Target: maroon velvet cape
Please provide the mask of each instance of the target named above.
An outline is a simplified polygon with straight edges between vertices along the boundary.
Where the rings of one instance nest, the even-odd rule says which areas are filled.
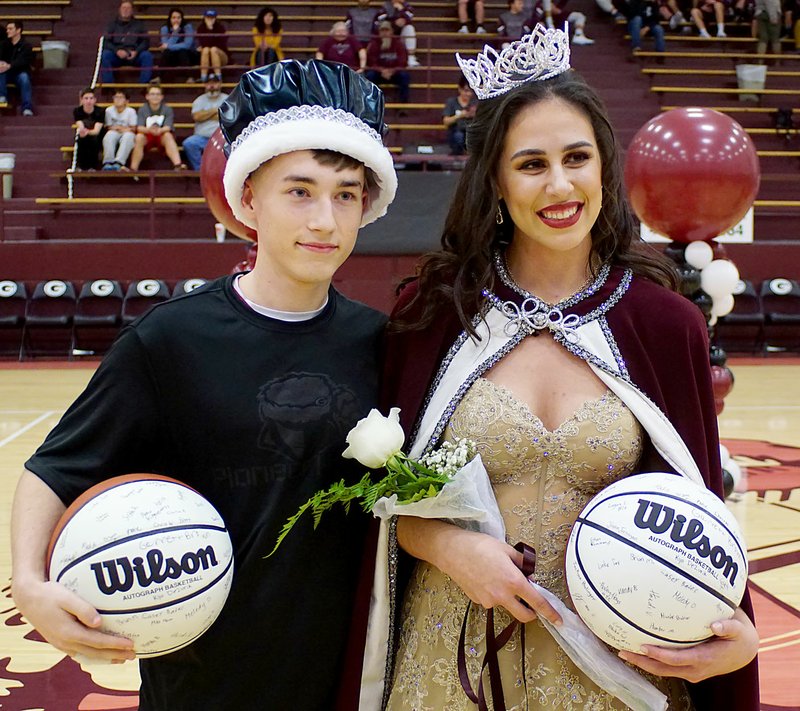
[[[712,386],[706,324],[698,308],[687,299],[641,277],[635,277],[625,295],[606,315],[610,329],[624,359],[631,381],[659,407],[673,425],[693,456],[708,487],[722,498],[723,494],[717,422]],[[383,375],[382,407],[386,411],[393,406],[401,407],[401,423],[408,436],[421,412],[428,389],[441,361],[463,329],[454,311],[423,330],[392,333],[387,336]],[[757,659],[734,673],[688,685],[695,707],[699,711],[759,711]],[[619,283],[624,271],[615,267],[602,288],[594,295],[565,310],[565,314],[585,315],[605,301]],[[363,654],[369,598],[363,591],[370,586],[363,580],[362,595],[354,624],[350,655]],[[650,443],[646,440],[638,471],[673,471]],[[340,708],[356,709],[358,704],[353,699],[356,670],[349,670],[341,699],[350,698]],[[521,298],[498,282],[493,291],[502,299],[520,302]],[[416,283],[411,283],[400,296],[395,313],[410,301],[416,291]],[[369,551],[365,557],[364,575],[371,585],[374,559]],[[753,615],[748,592],[740,605],[752,619]],[[355,658],[351,656],[347,666],[356,667]],[[398,592],[397,603],[403,599]]]

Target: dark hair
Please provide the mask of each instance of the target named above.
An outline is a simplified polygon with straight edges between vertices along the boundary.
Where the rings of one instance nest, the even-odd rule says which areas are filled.
[[[122,94],[128,101],[130,99],[129,94],[127,90],[122,88],[116,88],[113,93],[112,97],[118,94]]]
[[[9,24],[10,24],[15,26],[17,30],[23,31],[24,29],[24,24],[22,20],[18,20],[12,19],[7,22],[6,29]]]
[[[272,13],[273,17],[273,20],[269,29],[275,34],[281,31],[281,23],[277,12],[272,7],[264,6],[259,12],[256,17],[254,25],[256,29],[259,33],[264,33],[268,27],[265,23],[265,18],[268,13]]]
[[[463,325],[471,333],[470,319],[480,308],[483,289],[492,287],[494,280],[492,254],[495,249],[511,242],[514,226],[505,209],[505,222],[499,227],[495,219],[498,206],[496,171],[510,125],[522,110],[545,99],[558,98],[584,114],[591,123],[600,153],[603,196],[601,209],[591,232],[590,268],[594,274],[603,263],[632,268],[634,272],[663,285],[675,286],[674,266],[654,250],[643,246],[638,237],[638,225],[626,198],[618,145],[603,102],[577,73],[569,71],[545,81],[530,81],[501,96],[480,102],[468,133],[467,144],[469,157],[458,184],[445,224],[441,240],[442,248],[424,256],[418,273],[419,289],[411,303],[421,302],[422,310],[418,321],[412,324],[400,321],[401,328],[422,328],[431,324],[439,310],[447,306],[454,307]]]
[[[86,95],[92,93],[90,94],[95,94],[95,88],[93,87],[87,87],[83,89],[82,89],[79,95],[81,99]]]
[[[468,85],[468,81],[464,75],[462,74],[459,78],[457,84],[459,89],[462,89],[467,87]]]
[[[184,33],[187,22],[185,19],[184,12],[180,8],[176,7],[172,7],[169,11],[167,16],[166,27],[168,32],[171,32],[171,16],[173,13],[177,13],[181,16],[180,26],[179,30],[182,35]]]

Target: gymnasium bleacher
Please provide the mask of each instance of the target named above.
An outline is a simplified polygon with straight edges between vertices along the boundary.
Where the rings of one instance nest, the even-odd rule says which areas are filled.
[[[92,83],[101,33],[116,11],[116,4],[95,0],[0,0],[0,20],[24,19],[26,38],[39,50],[43,39],[70,42],[69,65],[62,69],[36,68],[34,79],[35,118],[18,117],[13,101],[0,112],[0,151],[16,154],[13,198],[0,201],[0,281],[26,282],[29,302],[39,281],[55,278],[74,284],[77,295],[84,284],[103,277],[125,285],[150,276],[174,284],[188,277],[211,277],[226,273],[245,256],[247,245],[237,239],[215,242],[213,224],[195,172],[172,172],[165,159],[148,159],[139,175],[95,172],[71,173],[74,135],[69,122],[81,88]],[[660,111],[680,106],[706,106],[730,114],[751,134],[761,158],[762,180],[755,208],[755,244],[726,246],[745,279],[757,284],[779,277],[800,278],[800,139],[798,128],[777,132],[773,123],[777,108],[799,106],[800,55],[787,38],[781,55],[754,55],[755,43],[745,25],[727,24],[728,37],[708,39],[668,32],[666,53],[651,52],[649,43],[632,58],[624,24],[615,23],[589,0],[572,0],[570,5],[588,15],[587,34],[596,41],[592,47],[573,47],[573,64],[604,97],[623,145],[627,145],[641,125]],[[488,36],[459,34],[452,0],[430,0],[414,4],[420,66],[412,71],[411,103],[398,104],[392,86],[387,88],[388,141],[405,185],[411,185],[426,172],[425,192],[439,179],[450,185],[462,162],[446,155],[446,133],[441,123],[441,105],[455,90],[458,72],[453,53],[471,54],[491,40],[496,17],[507,8],[501,0],[486,4]],[[358,296],[384,308],[391,302],[392,284],[407,273],[421,245],[405,241],[407,214],[398,209],[365,232],[371,240],[376,233],[387,247],[383,253],[374,245],[353,257],[338,280]],[[303,3],[280,0],[270,3],[280,13],[286,57],[310,58],[334,21],[343,18],[350,3],[315,0]],[[225,90],[230,90],[247,64],[252,48],[250,30],[261,1],[210,3],[205,0],[178,3],[195,26],[206,7],[215,7],[230,36],[231,63],[223,72]],[[167,102],[175,109],[178,143],[191,133],[191,102],[202,90],[202,84],[186,82],[186,70],[160,73]],[[146,23],[158,65],[157,36],[173,0],[154,0],[137,4],[137,17]],[[741,90],[737,87],[736,64],[767,62],[766,88]],[[114,84],[103,86],[99,104],[105,107],[115,86],[129,89],[134,107],[144,100],[134,72],[121,70]],[[437,245],[438,212],[430,218],[428,247]],[[756,99],[742,102],[741,93]]]

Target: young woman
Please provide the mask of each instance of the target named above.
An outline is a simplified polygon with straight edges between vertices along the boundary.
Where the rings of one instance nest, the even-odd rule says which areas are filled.
[[[264,7],[258,12],[252,30],[254,49],[250,59],[250,66],[255,67],[282,60],[284,56],[281,46],[281,23],[277,12],[272,7]]]
[[[196,65],[198,57],[195,47],[195,35],[193,25],[185,20],[183,12],[180,8],[175,7],[170,10],[166,24],[162,26],[160,31],[161,67],[187,67]]]
[[[380,641],[380,602],[373,603],[361,708],[378,708],[386,690],[389,709],[474,709],[463,688],[478,689],[488,609],[494,608],[498,631],[514,618],[522,624],[497,656],[508,709],[622,709],[627,707],[577,668],[536,618],[538,614],[558,625],[559,615],[529,584],[521,570],[522,556],[510,544],[522,541],[537,550],[534,580],[570,605],[564,570],[565,544],[577,516],[593,495],[618,478],[649,471],[674,472],[722,493],[721,472],[705,323],[695,306],[669,289],[671,267],[640,248],[637,225],[626,202],[617,144],[605,110],[595,93],[569,67],[565,33],[540,30],[513,45],[525,57],[547,58],[541,67],[527,63],[528,77],[488,71],[487,64],[461,65],[481,100],[469,131],[469,157],[445,224],[441,250],[426,256],[417,279],[402,292],[386,352],[384,402],[399,406],[412,457],[448,438],[466,437],[476,441],[505,522],[507,542],[442,521],[402,517],[382,531],[378,571],[386,566],[387,612],[394,596],[396,626]],[[621,654],[669,698],[669,709],[757,709],[756,635],[747,596],[731,620],[713,624],[714,640],[680,651],[647,646],[641,654]],[[403,567],[397,568],[394,542],[409,555],[413,565],[403,596]],[[393,671],[384,680],[384,649],[397,649]],[[540,41],[552,44],[547,53],[529,45]],[[384,599],[380,574],[374,600]],[[459,647],[466,651],[463,664],[457,661]]]
[[[196,35],[197,48],[200,53],[201,81],[206,82],[210,70],[219,77],[223,76],[220,69],[228,63],[228,48],[226,31],[223,23],[217,20],[217,11],[213,9],[207,9],[204,14],[203,20],[197,30]]]

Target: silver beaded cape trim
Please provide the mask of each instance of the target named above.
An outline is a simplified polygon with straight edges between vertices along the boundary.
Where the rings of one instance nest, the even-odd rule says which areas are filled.
[[[231,145],[231,153],[240,147],[248,138],[264,129],[292,121],[315,119],[330,121],[356,129],[368,136],[381,146],[384,146],[380,134],[354,115],[342,109],[313,105],[300,105],[278,110],[267,114],[258,116],[245,127]]]
[[[505,286],[526,299],[538,302],[548,307],[564,310],[593,295],[604,285],[608,278],[611,268],[609,264],[603,264],[595,280],[587,286],[556,304],[548,304],[531,293],[523,289],[513,281],[508,271],[503,251],[496,250],[493,255],[493,263],[498,276]]]
[[[384,688],[381,709],[385,709],[391,693],[395,653],[395,636],[398,558],[397,525],[398,516],[394,516],[389,519],[388,540],[388,564],[389,598],[389,627],[387,645],[387,655],[384,675]]]

